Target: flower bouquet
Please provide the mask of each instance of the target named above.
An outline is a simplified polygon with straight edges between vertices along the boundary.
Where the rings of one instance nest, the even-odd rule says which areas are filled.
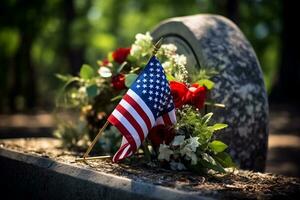
[[[218,74],[214,71],[202,69],[197,74],[190,76],[187,70],[187,61],[185,56],[176,53],[177,47],[173,44],[162,44],[155,57],[160,61],[164,78],[168,81],[159,84],[168,84],[168,87],[161,87],[171,98],[168,105],[174,107],[174,119],[171,124],[155,122],[141,141],[143,145],[123,158],[155,164],[175,170],[184,170],[188,169],[198,172],[216,171],[224,174],[226,168],[231,168],[235,166],[229,154],[225,152],[227,145],[218,140],[214,140],[214,132],[226,128],[227,124],[212,123],[213,113],[207,111],[206,107],[216,105],[209,101],[209,94],[215,84],[209,79],[213,76]],[[149,98],[155,108],[161,111],[166,103],[153,95],[151,87],[160,87],[152,83],[155,79],[142,79],[138,75],[142,72],[144,76],[148,76],[144,72],[153,51],[153,40],[149,33],[136,35],[136,39],[130,48],[120,48],[108,54],[106,58],[97,61],[97,66],[83,65],[78,76],[57,75],[65,84],[57,102],[58,107],[68,108],[79,111],[79,117],[72,123],[62,119],[54,134],[63,140],[64,145],[69,148],[80,148],[85,149],[96,135],[116,106],[133,84],[137,87],[145,87],[144,96]],[[109,125],[97,144],[97,153],[113,153],[117,151],[121,141],[121,135],[116,127]],[[148,80],[153,81],[148,84],[142,84]],[[124,145],[124,137],[120,146]],[[155,76],[150,72],[149,76]]]

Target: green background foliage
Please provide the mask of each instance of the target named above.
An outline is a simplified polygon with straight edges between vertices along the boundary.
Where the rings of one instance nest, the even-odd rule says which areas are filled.
[[[87,63],[95,69],[97,60],[107,56],[107,52],[119,47],[128,47],[134,40],[135,33],[150,31],[162,20],[172,17],[205,13],[209,13],[225,15],[235,21],[250,41],[254,48],[261,63],[268,91],[271,91],[274,80],[279,64],[281,43],[280,38],[282,27],[281,11],[282,3],[278,0],[246,0],[242,1],[194,0],[145,0],[141,1],[135,0],[85,0],[66,0],[62,1],[56,0],[30,0],[26,1],[10,0],[2,0],[0,8],[0,63],[1,67],[0,76],[1,89],[0,112],[28,111],[34,108],[53,109],[55,93],[62,84],[53,74],[60,73],[78,74],[82,64]],[[89,67],[79,74],[88,77],[92,71]],[[94,89],[90,88],[91,96],[95,93]]]

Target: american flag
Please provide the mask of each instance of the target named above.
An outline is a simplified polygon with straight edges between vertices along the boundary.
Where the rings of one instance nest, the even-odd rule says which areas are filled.
[[[120,102],[110,116],[109,115],[108,121],[118,129],[123,136],[121,146],[113,158],[113,162],[117,162],[130,156],[139,148],[147,136],[149,131],[155,126],[160,124],[171,125],[176,123],[175,109],[169,85],[165,75],[164,70],[161,64],[155,56],[153,56]]]

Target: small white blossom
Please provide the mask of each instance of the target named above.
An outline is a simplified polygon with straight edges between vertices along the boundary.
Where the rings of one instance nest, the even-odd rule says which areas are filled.
[[[181,135],[177,135],[179,136],[175,136],[173,141],[172,144],[174,146],[179,146],[184,142],[185,136]]]
[[[170,148],[169,150],[169,146],[164,144],[161,144],[159,148],[159,154],[158,159],[160,160],[164,160],[168,161],[170,160],[170,156],[174,153],[173,152]]]
[[[112,73],[110,69],[106,67],[102,66],[98,71],[99,75],[104,78],[107,78],[112,76]]]

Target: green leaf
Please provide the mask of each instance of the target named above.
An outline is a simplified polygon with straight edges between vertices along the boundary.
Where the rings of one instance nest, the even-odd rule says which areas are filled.
[[[199,80],[197,83],[200,85],[204,86],[209,90],[211,90],[214,86],[214,82],[210,81],[212,80],[206,79],[201,79],[203,80]]]
[[[125,76],[125,83],[126,87],[128,87],[129,88],[136,79],[138,76],[137,74],[128,74],[126,75]]]
[[[205,153],[203,153],[202,156],[203,159],[200,159],[199,161],[203,167],[204,166],[206,168],[215,170],[216,171],[223,173],[227,173],[226,172],[222,166],[216,162],[214,158],[209,155]]]
[[[211,118],[213,114],[211,111],[210,113],[208,113],[202,117],[202,122],[203,120],[204,124],[207,124]]]
[[[108,53],[108,56],[107,57],[109,62],[113,62],[114,60],[112,54],[113,56],[113,52]]]
[[[215,160],[221,164],[222,166],[226,168],[231,167],[236,167],[236,165],[232,160],[231,156],[227,153],[226,152],[223,152],[219,153],[213,156]]]
[[[56,77],[61,80],[65,82],[66,82],[73,78],[73,76],[69,75],[55,74]]]
[[[229,126],[227,124],[217,123],[213,125],[212,128],[214,131],[223,129]]]
[[[86,80],[92,78],[94,74],[94,71],[92,67],[86,64],[83,64],[80,71],[80,77]]]
[[[167,74],[166,77],[168,81],[172,81],[177,79],[176,78],[170,74]]]
[[[210,150],[211,148],[214,152],[219,153],[224,151],[228,146],[222,142],[218,140],[215,140],[210,143],[209,144]]]
[[[97,85],[93,84],[94,85],[91,85],[86,88],[86,90],[88,97],[94,97],[98,95],[98,89]]]

